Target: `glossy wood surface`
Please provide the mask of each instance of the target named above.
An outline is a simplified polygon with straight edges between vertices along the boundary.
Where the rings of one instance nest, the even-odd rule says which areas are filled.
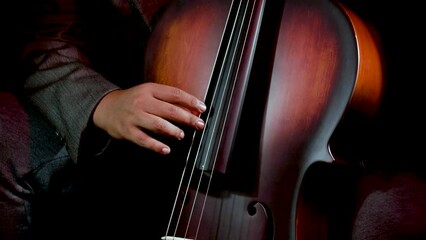
[[[382,84],[380,52],[369,29],[351,12],[340,5],[328,0],[286,0],[280,19],[275,45],[256,47],[254,53],[247,54],[250,50],[243,50],[241,67],[237,68],[235,88],[233,98],[228,99],[230,106],[227,118],[223,119],[225,127],[218,144],[212,147],[217,148],[215,175],[210,172],[200,175],[213,178],[213,184],[208,193],[196,190],[191,182],[188,196],[185,201],[182,219],[178,224],[176,236],[191,239],[243,239],[247,240],[270,239],[330,239],[328,224],[300,198],[303,180],[310,167],[317,163],[336,164],[329,143],[330,139],[346,113],[353,110],[366,114],[374,113],[380,101]],[[171,5],[154,29],[149,45],[146,61],[146,75],[149,80],[179,87],[205,100],[212,80],[215,64],[231,2],[227,0],[183,0]],[[267,29],[271,23],[264,21],[260,28]],[[196,207],[193,213],[190,208],[193,202]],[[270,69],[270,73],[265,73],[265,69]],[[172,237],[173,231],[166,234]]]

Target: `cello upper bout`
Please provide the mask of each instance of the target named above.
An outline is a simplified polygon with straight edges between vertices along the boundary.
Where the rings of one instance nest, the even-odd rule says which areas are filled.
[[[350,103],[350,107],[355,110],[371,116],[376,113],[380,105],[383,93],[384,77],[384,71],[381,47],[378,35],[374,28],[368,25],[354,13],[349,9],[340,3],[339,5],[346,15],[352,24],[357,43],[359,56],[358,67],[358,74],[354,91],[353,96]]]
[[[180,88],[192,94],[201,99],[205,98],[212,71],[215,61],[226,19],[227,8],[230,1],[226,0],[198,0],[196,1],[186,0],[174,1],[167,7],[154,27],[147,46],[147,51],[145,57],[145,78],[149,81],[175,86]]]

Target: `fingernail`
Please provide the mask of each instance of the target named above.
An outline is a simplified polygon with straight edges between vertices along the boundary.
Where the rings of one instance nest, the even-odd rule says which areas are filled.
[[[197,129],[201,129],[204,128],[204,121],[202,119],[198,119],[197,122]]]
[[[179,135],[179,140],[182,140],[185,136],[184,132],[182,131]]]
[[[207,108],[204,102],[200,101],[198,101],[198,106],[201,111],[204,112],[206,109]]]
[[[162,149],[162,153],[165,154],[169,154],[170,152],[170,148],[166,147]]]

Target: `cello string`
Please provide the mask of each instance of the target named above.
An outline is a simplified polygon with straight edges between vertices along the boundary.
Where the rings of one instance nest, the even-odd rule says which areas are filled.
[[[232,36],[227,43],[227,55],[228,61],[222,61],[221,71],[221,75],[226,77],[220,78],[220,84],[218,84],[218,90],[224,92],[221,94],[215,94],[215,100],[217,103],[219,111],[222,117],[218,117],[213,120],[213,129],[216,129],[215,133],[219,133],[219,136],[213,136],[213,134],[207,135],[208,140],[207,145],[214,150],[207,150],[207,153],[211,153],[210,159],[213,159],[212,169],[215,169],[219,148],[217,143],[215,146],[214,141],[220,143],[224,134],[224,125],[219,125],[227,119],[230,106],[230,99],[234,92],[236,81],[236,74],[240,68],[243,53],[241,49],[244,49],[247,39],[248,32],[247,30],[250,26],[254,10],[254,5],[253,1],[248,2],[243,6],[240,0],[238,7],[238,10],[236,16],[233,21],[232,28]],[[209,193],[214,171],[212,171],[209,177],[206,191],[202,205],[201,211],[197,226],[196,235],[197,237],[201,223],[201,222],[206,203],[208,193]],[[205,169],[204,166],[207,161],[208,154],[202,156],[204,156],[202,167],[203,173]],[[198,180],[197,195],[200,188],[203,174]],[[190,212],[192,217],[193,208]],[[225,71],[226,67],[228,67],[228,71]],[[242,48],[238,48],[237,46],[242,46]],[[242,23],[247,23],[247,25],[241,24]],[[233,66],[230,69],[229,66]]]
[[[214,117],[210,125],[209,120],[212,115],[212,108],[209,108],[206,120],[206,128],[202,130],[201,139],[196,150],[196,155],[192,164],[190,175],[183,199],[181,202],[184,203],[188,195],[191,182],[198,162],[202,162],[201,167],[202,174],[200,174],[197,187],[195,191],[196,192],[189,216],[188,223],[186,227],[185,238],[189,228],[189,224],[191,220],[200,189],[202,179],[205,173],[206,165],[208,159],[213,159],[213,170],[216,162],[219,149],[214,143],[216,139],[219,143],[223,135],[223,125],[220,125],[227,117],[229,110],[229,99],[225,98],[231,96],[236,82],[235,77],[232,81],[230,80],[232,73],[229,67],[229,65],[234,65],[236,56],[240,57],[238,61],[238,70],[241,62],[241,52],[239,56],[237,52],[240,50],[236,47],[241,39],[241,33],[243,30],[243,25],[237,25],[238,21],[238,18],[234,18],[231,34],[230,40],[227,39],[226,51],[225,55],[231,60],[227,61],[220,59],[222,61],[218,63],[218,58],[216,60],[216,66],[220,64],[219,76],[227,76],[218,79],[213,92],[212,103],[217,101],[218,109],[222,110],[219,115],[223,118]],[[178,190],[173,207],[172,214],[170,218],[166,233],[169,233],[169,231],[181,190],[183,188],[183,184],[188,165],[186,164],[184,168]],[[240,16],[242,11],[243,23],[247,15],[249,4],[246,4],[243,11],[241,10],[242,6],[241,0],[238,5],[236,16]],[[200,216],[202,216],[205,208],[206,201],[214,171],[212,171],[209,178]],[[175,238],[182,215],[184,206],[182,203],[178,216],[173,235]],[[232,0],[231,7],[225,26],[229,26],[229,21],[233,7],[235,6],[235,0]],[[206,133],[208,129],[213,129],[212,133],[219,132],[219,141],[211,134]],[[191,145],[190,150],[188,154],[186,163],[189,163],[193,145]],[[201,226],[201,217],[199,217],[196,233],[198,235],[200,224]],[[202,149],[205,153],[204,158],[198,161]],[[213,72],[210,83],[214,81]],[[225,91],[230,85],[232,90]],[[202,141],[207,138],[207,143]],[[202,146],[208,146],[205,150]],[[230,61],[232,64],[226,64]],[[225,70],[228,65],[228,71]],[[235,44],[231,46],[232,42]],[[224,38],[222,37],[222,43]],[[213,158],[210,154],[213,154]]]

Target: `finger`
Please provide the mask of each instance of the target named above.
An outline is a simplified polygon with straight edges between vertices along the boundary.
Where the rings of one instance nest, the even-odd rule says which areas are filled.
[[[158,116],[167,120],[192,127],[200,131],[204,126],[204,121],[199,117],[177,105],[170,104],[170,103],[158,100],[154,102],[149,106],[147,106],[147,112],[155,116]]]
[[[163,101],[179,105],[187,108],[192,111],[194,110],[200,113],[204,112],[206,109],[206,105],[200,100],[194,96],[178,88],[166,85],[161,85],[163,86],[159,88],[155,88],[154,95],[154,97]]]
[[[183,139],[185,135],[183,130],[163,118],[156,115],[145,113],[141,115],[137,121],[136,126],[137,126],[141,129],[145,129],[157,134],[161,134],[161,135],[169,137],[173,137],[179,140]]]
[[[140,146],[158,153],[163,154],[169,154],[171,151],[170,147],[147,134],[142,130],[140,129],[135,128],[134,130],[133,128],[133,134],[130,135],[133,137],[129,140]]]

